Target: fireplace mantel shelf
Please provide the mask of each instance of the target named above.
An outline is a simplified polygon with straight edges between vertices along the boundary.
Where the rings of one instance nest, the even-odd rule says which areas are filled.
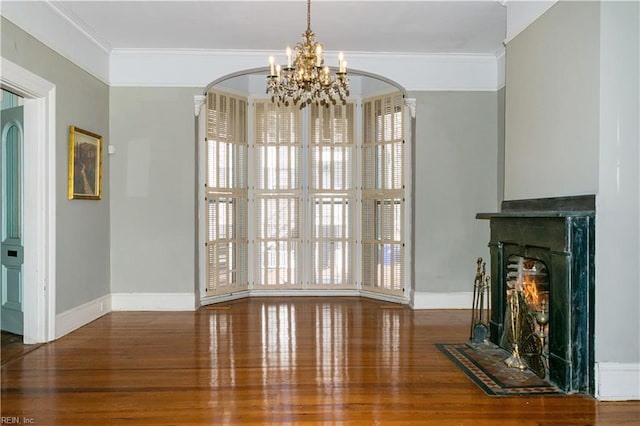
[[[493,213],[485,213],[481,212],[476,214],[476,219],[507,218],[551,218],[584,217],[595,217],[595,195],[587,195],[562,197],[516,200],[506,200],[501,203],[501,211]]]
[[[579,217],[594,216],[596,211],[513,211],[511,212],[478,213],[476,215],[476,219],[484,219],[488,220],[492,218],[515,218],[519,217],[528,218],[547,218],[570,217]]]

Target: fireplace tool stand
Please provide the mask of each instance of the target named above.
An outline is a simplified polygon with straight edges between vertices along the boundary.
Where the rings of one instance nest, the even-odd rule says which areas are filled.
[[[471,329],[470,338],[471,343],[478,344],[484,344],[488,343],[489,328],[488,324],[490,308],[489,304],[490,278],[486,273],[486,264],[480,256],[477,260],[477,266],[476,275],[474,281],[474,287],[472,311]]]

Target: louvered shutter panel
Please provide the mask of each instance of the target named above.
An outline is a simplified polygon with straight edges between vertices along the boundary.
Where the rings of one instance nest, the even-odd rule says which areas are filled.
[[[257,261],[255,266],[254,289],[293,289],[302,287],[301,265],[302,261],[302,242],[300,236],[302,191],[301,180],[302,122],[299,108],[279,106],[269,101],[255,101],[255,140],[256,172],[255,193],[256,219],[255,257]]]
[[[311,267],[310,288],[355,288],[354,266],[355,240],[353,229],[356,197],[356,189],[353,183],[355,140],[354,126],[355,122],[354,104],[325,107],[312,105],[310,109],[310,147],[309,170],[310,180],[309,195],[311,214],[311,233],[310,238]]]
[[[205,215],[207,241],[206,262],[206,283],[205,292],[207,296],[225,294],[248,288],[248,237],[247,233],[248,215],[247,160],[248,149],[247,132],[247,100],[242,98],[219,92],[212,91],[207,94],[206,147],[206,204]]]
[[[404,286],[404,233],[405,186],[404,182],[405,166],[403,111],[403,97],[399,94],[394,94],[366,100],[363,104],[363,191],[362,195],[363,279],[363,289],[402,296]]]
[[[362,107],[362,147],[356,151],[355,104],[307,108],[307,131],[303,134],[302,112],[299,108],[279,106],[268,101],[256,101],[254,105],[254,144],[252,148],[252,182],[248,182],[248,160],[247,99],[212,90],[207,97],[206,183],[207,295],[220,295],[249,288],[248,278],[251,267],[254,290],[337,289],[356,289],[357,227],[361,227],[362,290],[398,296],[404,296],[405,174],[405,156],[402,95],[396,94],[365,100]],[[361,158],[362,187],[356,187],[354,174],[357,157]],[[252,240],[253,265],[248,264],[249,240]],[[248,235],[250,212],[252,222],[252,236]],[[250,184],[252,200],[248,199]]]

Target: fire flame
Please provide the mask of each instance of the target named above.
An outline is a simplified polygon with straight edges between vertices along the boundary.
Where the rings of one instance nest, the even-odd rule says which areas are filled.
[[[522,290],[526,300],[529,305],[535,310],[539,310],[539,299],[540,297],[538,291],[537,284],[534,279],[530,278],[531,277],[526,277],[523,281],[522,286]]]

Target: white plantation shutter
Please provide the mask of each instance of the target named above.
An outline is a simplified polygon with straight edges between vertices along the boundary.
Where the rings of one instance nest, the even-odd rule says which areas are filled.
[[[311,215],[311,232],[310,239],[311,267],[310,288],[355,288],[354,265],[355,240],[353,231],[356,194],[353,177],[355,144],[355,106],[350,103],[344,106],[340,105],[325,107],[312,105],[310,109],[309,184],[309,195]]]
[[[362,145],[356,127],[356,105],[352,103],[327,107],[312,105],[303,110],[259,100],[254,102],[252,144],[248,143],[248,105],[246,99],[212,90],[207,96],[206,185],[206,295],[220,295],[242,290],[316,290],[359,289],[394,296],[404,296],[405,276],[405,155],[402,94],[394,94],[366,100],[362,106]],[[361,170],[362,181],[354,175]]]
[[[404,281],[405,189],[404,177],[405,173],[405,154],[403,116],[403,98],[400,93],[367,100],[363,103],[363,181],[362,204],[363,272],[363,289],[402,296],[404,288]]]
[[[301,268],[302,264],[302,241],[300,237],[302,191],[301,180],[302,122],[300,108],[279,106],[269,101],[255,101],[255,153],[256,175],[255,190],[255,258],[254,289],[284,289],[301,288],[302,284]]]
[[[247,157],[248,152],[247,129],[247,99],[212,91],[207,94],[206,176],[205,181],[206,213],[206,281],[205,292],[206,296],[224,294],[248,288],[248,237],[247,232],[248,212]]]

